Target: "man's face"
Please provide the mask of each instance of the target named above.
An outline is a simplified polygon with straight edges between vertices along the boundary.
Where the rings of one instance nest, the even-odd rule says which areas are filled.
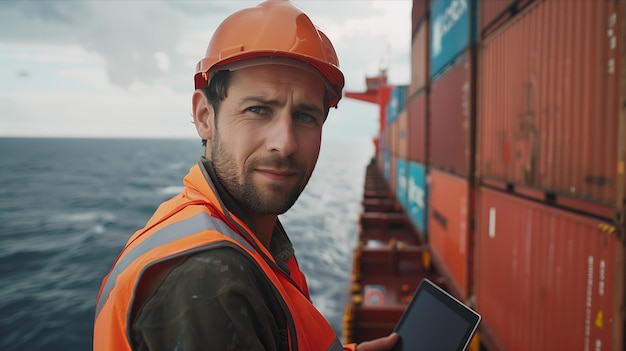
[[[293,205],[306,185],[314,169],[319,153],[322,129],[325,118],[323,80],[313,73],[299,68],[280,65],[262,65],[237,70],[233,72],[226,99],[220,105],[211,142],[211,157],[219,180],[231,195],[248,211],[258,214],[282,214]]]

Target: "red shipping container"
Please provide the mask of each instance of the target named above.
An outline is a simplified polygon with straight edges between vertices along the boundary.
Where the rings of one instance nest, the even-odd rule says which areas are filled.
[[[425,18],[425,14],[426,14],[429,1],[427,0],[413,0],[412,7],[412,33],[414,37],[417,28],[421,21]]]
[[[473,215],[473,195],[470,189],[467,179],[462,178],[431,169],[429,176],[429,194],[428,204],[429,212],[428,216],[429,242],[433,252],[433,259],[438,269],[444,276],[448,276],[452,280],[449,284],[451,293],[464,300],[469,296],[472,277],[471,256],[473,248],[473,234],[471,230],[470,220]]]
[[[506,19],[510,18],[510,12],[509,10],[517,0],[482,0],[479,5],[480,17],[480,23],[481,33],[483,37],[493,30]]]
[[[430,105],[429,162],[431,167],[453,173],[466,176],[470,171],[470,144],[472,139],[473,127],[471,112],[472,107],[471,96],[471,61],[467,51],[458,63],[442,76],[432,83],[432,92],[430,96]]]
[[[625,126],[619,124],[620,109],[619,82],[623,74],[620,62],[625,59],[620,47],[625,38],[621,37],[620,20],[616,1],[572,1],[544,0],[518,16],[500,32],[484,41],[480,54],[479,81],[479,171],[482,177],[531,188],[558,197],[563,196],[578,200],[577,208],[588,213],[595,210],[586,207],[586,202],[621,208],[625,196],[624,186],[624,156],[618,156],[618,148],[624,148],[624,137],[620,143],[619,132],[624,133]]]
[[[495,190],[480,188],[479,193],[479,211],[476,258],[476,309],[483,316],[482,327],[490,332],[482,334],[482,338],[487,344],[486,335],[495,335],[495,343],[508,350],[624,350],[624,319],[620,312],[624,307],[624,248],[611,231],[615,228],[596,219],[577,214]]]
[[[399,113],[397,122],[396,120],[398,134],[397,139],[397,150],[396,155],[404,159],[408,158],[409,143],[408,136],[409,138],[408,112],[406,109]]]
[[[427,146],[428,139],[427,128],[427,110],[426,106],[428,94],[424,91],[410,98],[408,105],[409,128],[408,139],[408,159],[421,164],[426,164]]]
[[[480,17],[480,24],[482,37],[486,37],[496,30],[523,9],[523,8],[534,0],[481,0],[479,5]]]
[[[428,32],[430,27],[428,21],[423,21],[420,25],[418,31],[412,41],[411,54],[411,79],[407,95],[409,98],[419,91],[425,88],[427,85],[429,77],[428,64],[428,60],[430,56],[428,42],[429,34]]]

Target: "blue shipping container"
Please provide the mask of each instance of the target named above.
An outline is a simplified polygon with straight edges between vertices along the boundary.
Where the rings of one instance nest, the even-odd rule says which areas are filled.
[[[392,123],[397,120],[399,114],[406,109],[407,101],[407,93],[408,85],[399,85],[401,86],[396,86],[392,89],[389,103],[387,105],[387,110],[386,108],[387,116],[387,124]]]
[[[476,22],[472,13],[476,13],[476,0],[432,0],[431,4],[430,39],[430,50],[431,56],[430,73],[431,77],[435,76],[467,48],[471,41],[472,35],[476,36],[475,31],[472,33],[470,25],[476,26]]]
[[[409,167],[408,172],[409,176],[408,180],[407,199],[408,204],[407,208],[410,219],[424,239],[427,239],[427,197],[428,193],[426,183],[426,170],[424,166],[418,163],[409,160]]]
[[[398,157],[396,160],[396,176],[397,180],[396,189],[396,198],[405,209],[409,208],[408,207],[408,197],[407,199],[408,191],[408,174],[407,163],[405,159]]]

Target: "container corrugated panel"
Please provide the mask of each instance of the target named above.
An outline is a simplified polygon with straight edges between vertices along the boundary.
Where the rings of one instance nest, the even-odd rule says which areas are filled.
[[[408,110],[406,109],[399,113],[397,123],[397,155],[402,158],[406,159],[408,158],[409,144],[409,124]]]
[[[621,70],[619,57],[622,38],[617,38],[619,23],[614,1],[572,1],[546,0],[533,5],[484,42],[479,61],[479,129],[479,171],[483,177],[534,188],[558,195],[565,195],[585,201],[614,206],[616,202],[621,202],[625,194],[616,194],[619,111],[618,87]]]
[[[483,38],[488,36],[499,28],[516,15],[521,12],[524,8],[535,0],[481,0],[479,7],[480,9],[480,27],[481,35]]]
[[[417,32],[412,42],[411,55],[411,79],[408,94],[409,98],[412,96],[418,91],[426,87],[429,76],[429,74],[427,69],[429,53],[428,52],[428,32],[429,26],[427,21],[424,21],[419,27]]]
[[[432,78],[439,73],[470,45],[471,41],[471,29],[470,25],[474,25],[475,20],[472,14],[476,5],[476,0],[432,0],[430,4],[431,13],[430,20],[430,74]]]
[[[397,180],[396,191],[396,199],[405,209],[408,208],[408,165],[406,159],[401,157],[396,157],[396,176]]]
[[[471,64],[469,54],[465,53],[460,62],[432,83],[432,91],[429,97],[430,101],[429,166],[460,175],[468,175],[470,163],[471,121]]]
[[[428,96],[426,92],[424,91],[419,94],[411,98],[408,104],[409,122],[409,130],[408,159],[422,164],[426,164],[427,146],[427,119],[426,100]]]
[[[471,248],[470,225],[469,221],[472,201],[468,180],[442,172],[431,169],[429,173],[428,220],[429,242],[435,256],[443,263],[463,298],[467,299],[470,279],[470,264]]]
[[[477,310],[483,317],[482,323],[496,336],[500,344],[507,350],[624,350],[624,322],[620,312],[624,305],[624,248],[610,232],[610,226],[598,220],[498,191],[482,188],[479,192],[479,213],[476,263],[477,267],[476,286]]]
[[[427,7],[429,0],[412,0],[412,33],[414,36],[418,27],[421,23],[425,16],[427,11]]]
[[[518,0],[480,0],[480,26],[482,35],[485,36],[487,32],[493,30],[495,26],[495,22],[500,22],[503,17],[510,17],[510,13],[509,9],[513,7]]]
[[[426,222],[428,194],[426,179],[426,168],[421,164],[412,161],[408,161],[408,197],[407,195],[408,205],[406,208],[411,221],[423,239],[427,239],[427,220]]]

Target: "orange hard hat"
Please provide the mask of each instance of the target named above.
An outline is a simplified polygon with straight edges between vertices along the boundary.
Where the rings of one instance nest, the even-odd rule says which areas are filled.
[[[196,65],[195,88],[199,89],[207,86],[212,73],[235,63],[246,63],[240,61],[261,58],[266,59],[258,61],[264,63],[273,62],[272,58],[276,58],[275,63],[280,63],[288,59],[295,60],[313,68],[324,77],[329,88],[329,107],[335,107],[341,98],[344,84],[344,76],[340,70],[337,55],[328,37],[315,26],[304,12],[286,0],[268,0],[255,7],[241,10],[233,14],[224,20],[216,30],[208,46],[205,57]]]

